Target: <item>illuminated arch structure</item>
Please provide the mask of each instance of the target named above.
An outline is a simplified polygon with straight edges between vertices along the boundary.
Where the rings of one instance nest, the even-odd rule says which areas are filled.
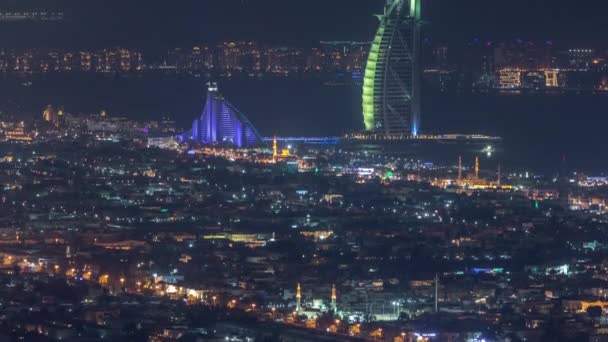
[[[365,129],[370,132],[390,136],[418,135],[420,126],[420,91],[421,67],[420,62],[421,8],[421,0],[386,0],[385,14],[378,16],[380,25],[371,47],[366,67],[363,88],[363,109]]]
[[[259,133],[247,118],[233,105],[229,102],[219,93],[217,84],[211,82],[209,85],[206,103],[201,116],[193,121],[192,129],[181,137],[201,144],[218,144],[239,147],[249,147],[261,143],[262,139]]]

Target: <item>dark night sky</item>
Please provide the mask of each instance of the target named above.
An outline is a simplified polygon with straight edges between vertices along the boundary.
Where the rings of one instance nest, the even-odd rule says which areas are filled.
[[[137,0],[0,0],[0,9],[37,9],[64,10],[70,18],[70,22],[61,24],[0,24],[0,44],[6,46],[26,46],[47,45],[51,46],[120,45],[149,48],[185,45],[229,39],[252,39],[272,43],[312,43],[322,40],[370,40],[377,25],[372,15],[381,11],[383,0]],[[572,45],[602,44],[608,33],[608,25],[605,14],[608,10],[608,2],[600,0],[424,0],[424,16],[430,23],[425,30],[425,35],[437,41],[462,42],[477,37],[482,39],[499,40],[518,38],[534,40],[552,40]]]

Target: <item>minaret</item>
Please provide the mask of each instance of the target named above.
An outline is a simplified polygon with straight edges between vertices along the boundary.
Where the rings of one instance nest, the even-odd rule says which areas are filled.
[[[479,157],[476,157],[475,162],[475,179],[479,179]]]
[[[438,312],[438,280],[438,275],[436,272],[435,279],[435,312]]]
[[[334,313],[334,315],[337,311],[337,300],[336,289],[335,285],[336,284],[332,285],[331,300],[331,308]]]
[[[277,138],[275,134],[273,141],[273,162],[276,162],[277,152],[278,148],[277,147]]]
[[[498,167],[497,184],[500,188],[501,184],[501,166],[499,163]]]
[[[458,161],[458,181],[461,181],[462,179],[462,158],[463,157],[459,156]]]
[[[297,284],[296,299],[296,311],[299,313],[301,310],[301,288],[300,283]]]
[[[569,204],[569,183],[567,175],[567,162],[566,157],[564,154],[562,157],[562,161],[558,179],[558,197],[559,201],[563,208],[568,208]]]

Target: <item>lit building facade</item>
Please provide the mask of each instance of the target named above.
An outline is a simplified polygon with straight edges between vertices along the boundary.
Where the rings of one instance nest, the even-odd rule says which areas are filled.
[[[506,68],[498,71],[498,82],[499,88],[508,89],[516,89],[522,87],[521,76],[521,70],[517,69]]]
[[[389,136],[402,135],[417,135],[420,127],[420,82],[421,76],[420,53],[421,15],[421,0],[387,0],[384,15],[378,16],[380,20],[380,26],[373,41],[366,66],[363,87],[363,109],[365,130]]]
[[[559,70],[553,69],[549,69],[551,70],[544,70],[546,87],[552,88],[559,87],[559,84],[560,85],[558,80]]]
[[[206,104],[200,117],[194,120],[191,131],[185,136],[198,143],[205,144],[224,144],[239,147],[248,147],[256,144],[262,141],[261,136],[245,116],[234,106],[223,97],[219,92],[216,84],[210,84],[208,90],[207,99]]]

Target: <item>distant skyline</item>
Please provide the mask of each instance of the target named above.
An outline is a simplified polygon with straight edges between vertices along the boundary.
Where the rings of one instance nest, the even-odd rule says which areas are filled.
[[[142,1],[109,0],[103,1],[56,0],[51,2],[42,0],[4,0],[0,7],[0,11],[17,10],[36,10],[65,11],[67,22],[38,24],[28,23],[0,24],[0,47],[91,47],[119,45],[152,49],[229,40],[254,40],[266,43],[311,45],[321,40],[371,40],[378,23],[372,14],[381,13],[384,0],[218,0]],[[564,0],[516,0],[504,1],[472,0],[453,1],[443,0],[424,0],[423,16],[428,22],[423,35],[435,41],[450,43],[461,43],[474,38],[485,40],[506,40],[518,38],[534,40],[552,40],[572,46],[604,45],[608,30],[604,17],[608,4],[595,0],[568,1]]]

